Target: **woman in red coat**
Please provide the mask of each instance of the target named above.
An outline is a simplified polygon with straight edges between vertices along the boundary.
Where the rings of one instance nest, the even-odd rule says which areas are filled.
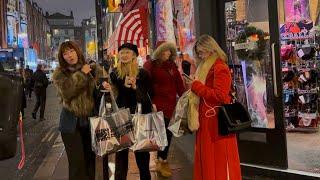
[[[191,83],[191,90],[192,92],[189,97],[190,120],[196,122],[192,124],[199,125],[193,128],[198,129],[196,133],[195,155],[194,164],[194,180],[240,180],[241,178],[240,164],[236,137],[235,135],[225,136],[220,136],[218,133],[218,125],[217,118],[218,108],[214,107],[230,102],[231,98],[229,96],[231,85],[231,75],[228,67],[226,63],[227,58],[225,54],[213,38],[207,35],[202,35],[195,44],[194,51],[198,66],[193,82],[189,81]]]
[[[164,42],[157,48],[153,54],[153,61],[148,61],[144,64],[144,68],[150,73],[152,81],[152,88],[153,92],[152,101],[156,106],[158,111],[163,111],[164,115],[165,122],[166,128],[167,128],[172,115],[176,105],[177,99],[177,95],[181,96],[185,89],[183,83],[180,73],[174,61],[177,55],[175,44]],[[167,135],[168,145],[164,151],[158,151],[158,157],[157,170],[162,176],[167,177],[173,176],[167,161],[168,153],[172,136],[172,133],[167,129]]]

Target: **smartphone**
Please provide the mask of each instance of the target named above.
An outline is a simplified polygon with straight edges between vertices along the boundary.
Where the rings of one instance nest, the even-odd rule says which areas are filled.
[[[184,73],[181,74],[187,79],[190,80],[192,80],[192,78],[186,74]]]

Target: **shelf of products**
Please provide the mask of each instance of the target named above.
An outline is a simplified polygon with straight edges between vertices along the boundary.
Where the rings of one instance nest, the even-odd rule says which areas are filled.
[[[282,75],[283,83],[283,91],[284,113],[287,131],[318,132],[319,112],[319,101],[320,63],[319,58],[320,53],[319,44],[315,43],[315,38],[311,36],[307,38],[282,39],[281,44]]]

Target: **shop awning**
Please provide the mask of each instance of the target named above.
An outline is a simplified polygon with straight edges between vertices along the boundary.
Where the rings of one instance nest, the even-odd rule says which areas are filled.
[[[139,48],[147,46],[148,42],[148,32],[147,34],[148,26],[146,13],[146,9],[142,8],[138,9],[136,9],[129,12],[121,21],[116,29],[111,36],[108,41],[108,53],[113,53],[117,52],[118,47],[122,45],[120,44],[127,43],[131,43],[137,45],[138,47]]]

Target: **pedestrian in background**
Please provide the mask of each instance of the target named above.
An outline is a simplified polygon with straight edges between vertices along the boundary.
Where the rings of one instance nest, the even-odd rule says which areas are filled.
[[[25,74],[25,80],[26,94],[30,99],[31,97],[33,88],[32,79],[33,74],[33,70],[29,68],[29,65],[26,65]]]
[[[33,119],[36,119],[37,117],[37,113],[40,106],[40,121],[41,121],[45,120],[44,116],[46,101],[46,90],[48,86],[49,82],[44,71],[44,66],[38,63],[36,72],[33,74],[32,79],[34,86],[34,90],[36,97],[36,103],[33,110],[32,115]]]
[[[59,61],[59,67],[53,72],[53,82],[58,91],[58,94],[61,100],[62,106],[62,110],[60,116],[60,123],[59,128],[68,158],[69,168],[69,179],[74,180],[95,180],[95,153],[92,151],[91,136],[88,117],[97,115],[93,113],[97,111],[99,105],[95,104],[94,93],[98,88],[96,80],[103,76],[103,69],[97,65],[91,66],[85,63],[84,57],[80,50],[79,46],[75,43],[71,41],[66,41],[60,45],[58,57]]]
[[[109,72],[109,70],[113,68],[114,64],[114,58],[113,60],[112,56],[108,55],[107,49],[104,49],[103,52],[103,58],[102,65],[107,72]]]
[[[208,116],[208,111],[212,111],[212,107],[214,107],[231,102],[230,92],[231,88],[231,75],[227,63],[227,56],[212,37],[208,35],[202,35],[195,44],[194,48],[194,52],[198,66],[195,75],[195,80],[190,80],[186,79],[191,86],[191,90],[192,92],[189,98],[189,107],[191,118],[199,121],[199,128],[196,134],[194,165],[194,180],[240,180],[241,178],[240,164],[238,152],[237,140],[235,135],[224,136],[220,136],[218,132],[218,126],[217,107],[215,110],[216,112],[214,116]]]
[[[130,43],[126,43],[122,45],[118,48],[119,56],[119,62],[117,68],[112,71],[110,75],[112,84],[117,88],[118,94],[116,101],[119,107],[130,108],[131,115],[135,113],[137,107],[137,103],[141,103],[142,107],[142,114],[150,113],[152,110],[152,105],[150,100],[147,94],[151,94],[150,78],[148,73],[143,69],[139,69],[137,60],[138,54],[138,50],[136,45]],[[128,164],[128,156],[129,150],[125,149],[116,153],[116,159],[115,180],[127,180]],[[151,176],[149,168],[149,164],[150,158],[149,152],[134,152],[137,165],[139,169],[140,179],[143,180],[151,180]],[[110,84],[108,84],[110,91],[111,89]]]
[[[144,64],[144,68],[150,73],[151,77],[153,97],[152,100],[156,106],[158,111],[163,111],[164,115],[165,123],[166,128],[167,128],[172,115],[176,105],[177,100],[177,96],[181,96],[185,90],[181,76],[180,72],[178,70],[177,66],[174,61],[175,61],[177,55],[176,46],[172,43],[164,42],[153,52],[153,61],[148,61]],[[170,144],[172,138],[172,134],[168,129],[166,130],[167,134],[168,145],[164,151],[158,151],[157,171],[164,177],[168,177],[172,176],[172,172],[167,161]]]
[[[3,66],[1,62],[0,63],[0,72],[4,72],[5,71]]]

